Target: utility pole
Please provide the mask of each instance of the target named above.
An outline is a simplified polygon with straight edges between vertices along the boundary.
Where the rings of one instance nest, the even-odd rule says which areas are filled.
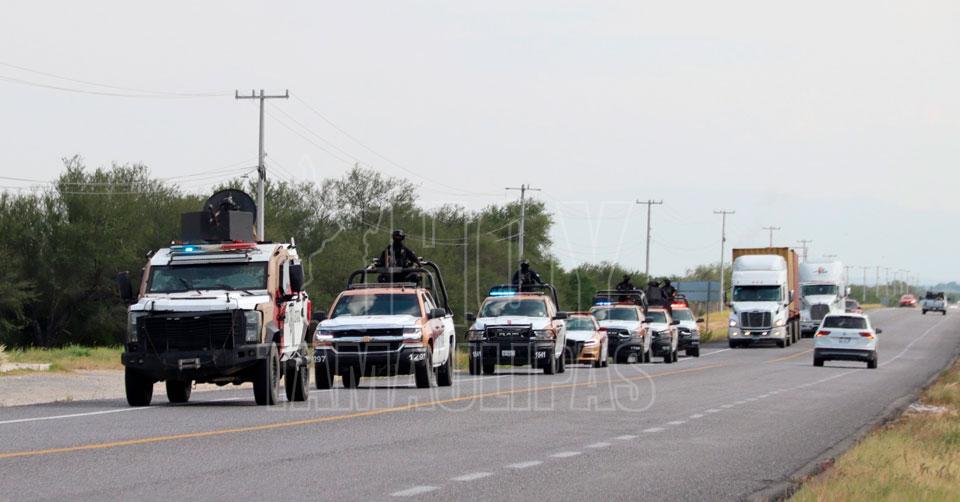
[[[862,303],[866,304],[867,281],[867,271],[872,267],[868,266],[861,266],[863,273],[863,282],[862,299]]]
[[[876,266],[876,275],[875,286],[876,294],[878,299],[882,298],[880,292],[880,274],[881,266]]]
[[[714,210],[714,214],[721,215],[722,219],[721,244],[720,263],[720,295],[718,303],[719,306],[718,311],[722,311],[723,307],[725,291],[725,277],[724,270],[725,248],[726,237],[725,230],[726,216],[735,214],[735,210],[724,210]]]
[[[524,245],[525,223],[525,193],[528,191],[541,191],[541,189],[531,187],[530,185],[523,184],[519,187],[506,187],[505,190],[519,190],[521,194],[520,201],[520,224],[518,240],[519,240],[519,258],[522,260],[524,256]]]
[[[250,95],[240,95],[238,89],[235,93],[235,99],[259,99],[259,142],[258,165],[257,204],[257,219],[256,223],[257,237],[260,241],[265,240],[264,227],[265,201],[264,186],[266,178],[264,139],[264,104],[266,99],[289,99],[289,92],[287,89],[283,95],[267,95],[262,88],[258,93],[252,90]]]
[[[768,230],[769,232],[769,247],[773,247],[773,235],[774,231],[778,231],[781,230],[781,227],[767,226],[769,227],[762,227],[763,230]]]
[[[800,243],[803,251],[802,254],[802,258],[805,263],[808,259],[808,245],[812,243],[812,240],[805,239],[801,239],[796,242]],[[772,248],[772,242],[771,245]]]
[[[885,267],[885,273],[884,296],[889,299],[890,293],[890,273],[891,267]]]
[[[651,228],[651,210],[653,205],[662,205],[664,200],[657,201],[651,200],[643,201],[637,200],[636,203],[648,206],[647,207],[647,222],[646,245],[645,275],[649,281],[650,275],[649,269],[650,265],[650,250]]]

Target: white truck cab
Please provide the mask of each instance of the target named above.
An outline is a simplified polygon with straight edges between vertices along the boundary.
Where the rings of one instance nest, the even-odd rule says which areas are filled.
[[[804,336],[813,336],[825,315],[832,314],[841,314],[845,312],[848,291],[844,277],[844,268],[841,261],[811,261],[799,264],[800,295],[801,305],[801,331]]]
[[[795,294],[791,285],[796,277],[782,255],[772,254],[746,254],[736,257],[733,263],[731,310],[729,318],[728,336],[730,347],[737,347],[760,341],[773,341],[780,347],[789,346],[798,334],[794,331],[799,327],[792,308]]]

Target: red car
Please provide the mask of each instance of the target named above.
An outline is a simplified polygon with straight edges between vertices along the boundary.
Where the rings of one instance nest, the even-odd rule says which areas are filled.
[[[915,296],[911,294],[902,295],[899,301],[899,307],[917,307],[917,300]]]

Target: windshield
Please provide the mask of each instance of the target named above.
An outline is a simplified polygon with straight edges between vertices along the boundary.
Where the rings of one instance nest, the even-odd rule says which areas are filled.
[[[673,319],[681,321],[693,321],[694,319],[691,310],[681,309],[674,309],[673,312]]]
[[[207,264],[166,266],[151,266],[147,289],[147,293],[166,293],[199,290],[263,290],[267,288],[267,262],[253,263]]]
[[[861,317],[849,316],[827,316],[823,322],[823,327],[826,328],[851,329],[868,329],[866,319]]]
[[[781,300],[781,291],[779,286],[735,286],[733,290],[733,300],[742,302],[751,301],[777,301]]]
[[[369,294],[349,295],[341,297],[334,308],[331,318],[342,316],[372,316],[405,315],[420,317],[421,313],[420,307],[416,294],[406,293],[401,294],[383,293],[381,294]]]
[[[837,285],[827,284],[823,284],[819,285],[806,285],[802,286],[802,296],[825,295],[836,295],[838,290]]]
[[[547,311],[545,301],[538,299],[532,299],[520,300],[519,299],[499,299],[489,300],[484,303],[478,317],[494,317],[509,316],[532,317],[547,317]]]
[[[595,325],[593,320],[589,318],[579,317],[571,318],[566,322],[567,331],[592,331],[596,329]]]
[[[846,303],[846,308],[855,308],[859,307],[859,303],[853,300],[847,300]]]
[[[648,323],[667,323],[666,316],[665,312],[659,311],[648,311],[645,318]]]
[[[600,308],[599,309],[595,309],[590,313],[599,321],[612,320],[619,321],[638,321],[639,317],[636,308]]]

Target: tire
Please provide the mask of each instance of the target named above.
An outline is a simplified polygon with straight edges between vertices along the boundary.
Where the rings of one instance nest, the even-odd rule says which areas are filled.
[[[776,343],[778,348],[784,348],[787,346],[786,341],[787,340],[777,340]]]
[[[685,352],[686,355],[692,357],[700,357],[699,347],[697,348],[686,349]]]
[[[154,382],[132,369],[126,367],[125,372],[125,390],[128,406],[139,407],[149,406],[152,400]]]
[[[468,361],[468,373],[471,375],[479,375],[482,371],[482,367],[480,363],[480,360],[472,357],[470,357]]]
[[[272,347],[266,359],[259,361],[255,364],[253,383],[255,400],[257,405],[262,406],[267,406],[276,404],[278,398],[279,390],[280,371],[279,358],[275,347]]]
[[[448,354],[446,360],[437,370],[436,381],[438,386],[443,387],[448,387],[452,385],[453,379],[453,359],[454,355],[452,350],[448,350]]]
[[[557,359],[552,350],[547,353],[547,361],[543,368],[545,374],[549,375],[553,375],[557,373],[558,369]]]
[[[814,358],[813,365],[816,367],[823,367],[824,364],[824,360],[820,358]]]
[[[941,312],[943,316],[946,316],[947,315],[946,310],[945,310]]]
[[[496,362],[483,362],[482,367],[482,373],[485,375],[494,375],[496,372]]]
[[[558,358],[557,365],[557,373],[565,373],[565,356],[560,356],[562,357]]]
[[[672,352],[668,352],[664,357],[663,355],[663,363],[666,364],[670,364],[674,362],[674,352],[670,351]]]
[[[922,310],[922,315],[926,315],[927,310],[926,312],[926,310]]]
[[[592,364],[593,368],[599,368],[603,367],[602,358],[602,346],[600,351],[600,353],[599,351],[596,361]]]
[[[645,363],[651,363],[652,361],[652,349],[642,352],[639,363],[640,362]]]
[[[878,359],[876,355],[877,354],[875,354],[872,359],[867,362],[867,368],[870,369],[876,369],[878,366]]]
[[[188,380],[167,380],[165,383],[167,397],[169,402],[176,404],[188,402],[192,392],[192,381]]]
[[[329,389],[332,387],[334,376],[332,369],[325,363],[316,363],[314,366],[315,387],[319,390],[324,390]]]
[[[735,349],[739,347],[740,346],[739,343],[732,340],[728,340],[729,348],[731,349]]]
[[[287,400],[293,402],[302,402],[307,400],[309,396],[307,389],[309,382],[309,365],[301,365],[295,360],[288,360],[285,368],[284,381]]]
[[[415,367],[415,382],[417,388],[430,388],[434,386],[435,380],[435,371],[432,362],[432,348],[428,348],[423,361]]]
[[[361,378],[361,368],[355,366],[351,366],[346,368],[341,376],[344,388],[358,388]]]
[[[308,326],[304,339],[305,342],[308,347],[313,347],[313,339],[316,331],[319,326],[319,321],[311,321]]]
[[[614,360],[615,364],[629,364],[629,351],[622,347],[615,353]]]

